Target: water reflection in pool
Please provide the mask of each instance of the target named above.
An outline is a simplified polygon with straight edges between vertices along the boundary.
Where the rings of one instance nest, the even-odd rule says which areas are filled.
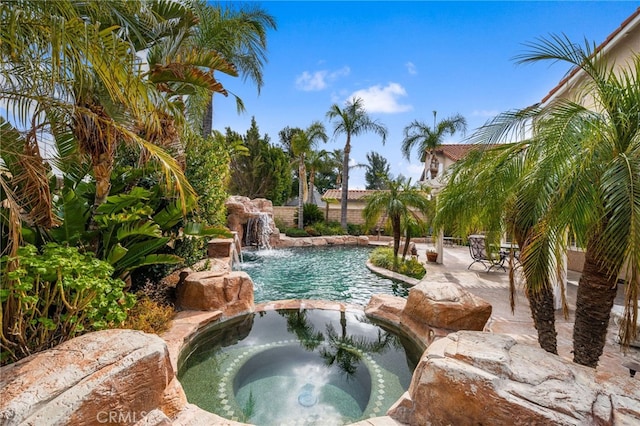
[[[407,338],[372,323],[360,312],[347,312],[315,310],[278,310],[245,316],[224,324],[215,325],[200,333],[183,354],[180,362],[179,377],[189,400],[204,409],[228,418],[260,425],[304,424],[313,425],[341,425],[372,417],[383,415],[408,387],[412,373],[422,350]]]
[[[254,283],[254,297],[256,303],[287,299],[308,299],[327,300],[364,305],[368,303],[371,296],[375,294],[389,294],[404,297],[408,295],[408,286],[376,275],[365,266],[372,248],[359,246],[323,246],[312,247],[253,251],[243,252],[242,270],[248,273]]]

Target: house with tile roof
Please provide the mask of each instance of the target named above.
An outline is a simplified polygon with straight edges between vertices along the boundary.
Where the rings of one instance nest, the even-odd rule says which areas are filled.
[[[595,52],[600,52],[605,56],[610,64],[625,65],[632,56],[640,54],[640,6],[634,12],[599,45],[595,48]],[[468,144],[444,144],[435,149],[435,158],[430,159],[430,164],[426,164],[418,182],[437,190],[446,184],[445,176],[448,168],[467,155],[469,151],[475,149],[474,145]],[[539,104],[544,106],[558,99],[575,97],[586,77],[582,70],[577,68],[572,70],[553,88],[546,94]],[[588,96],[584,96],[580,99],[572,99],[587,106],[591,101]],[[420,161],[424,162],[429,157],[425,151]]]
[[[366,205],[366,197],[377,191],[371,190],[349,190],[347,196],[348,203],[347,218],[347,223],[358,224],[363,224],[364,220],[362,215],[362,211]],[[323,194],[322,199],[325,203],[325,220],[340,222],[341,218],[341,205],[342,189],[329,189]]]
[[[458,161],[466,156],[469,151],[477,148],[473,145],[469,144],[442,144],[433,151],[435,155],[431,157],[430,164],[426,165],[419,179],[419,183],[435,188],[441,187],[445,182],[443,178],[447,169]],[[420,160],[424,162],[427,156],[425,152]]]
[[[606,58],[609,65],[615,68],[628,65],[629,61],[640,53],[640,6],[633,13],[600,44],[594,48],[594,53],[600,53]],[[458,145],[442,145],[435,151],[436,157],[430,164],[426,164],[420,182],[437,190],[446,184],[446,172],[453,164],[466,156],[471,150],[475,149],[474,145],[456,144]],[[581,68],[574,68],[568,72],[566,76],[543,97],[539,105],[546,106],[559,99],[568,99],[581,104],[589,108],[593,106],[593,100],[580,89],[588,77]],[[568,269],[577,271],[581,271],[584,263],[584,254],[581,249],[574,247],[568,253]],[[422,157],[423,162],[429,157],[426,152]]]

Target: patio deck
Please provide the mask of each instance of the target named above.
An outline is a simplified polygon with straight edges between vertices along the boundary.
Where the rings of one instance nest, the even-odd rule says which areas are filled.
[[[470,270],[466,269],[472,261],[467,246],[444,247],[444,264],[426,263],[426,250],[434,246],[430,244],[416,244],[420,260],[427,269],[426,281],[438,281],[453,282],[490,303],[494,309],[485,329],[491,332],[509,334],[521,342],[538,346],[537,333],[532,320],[528,301],[521,287],[517,288],[516,304],[514,312],[510,310],[509,299],[508,268],[506,273],[500,270],[484,271],[481,265],[476,264]],[[556,311],[556,325],[559,356],[572,361],[572,337],[575,313],[575,303],[577,287],[580,276],[578,272],[568,271],[567,297],[569,308],[569,316],[566,320],[561,311]],[[615,339],[617,328],[611,319],[603,354],[599,359],[598,371],[624,375],[629,375],[629,370],[621,364],[633,358],[640,361],[640,349],[631,347],[625,355]],[[615,304],[623,304],[624,290],[620,285]],[[640,373],[635,377],[640,378]]]

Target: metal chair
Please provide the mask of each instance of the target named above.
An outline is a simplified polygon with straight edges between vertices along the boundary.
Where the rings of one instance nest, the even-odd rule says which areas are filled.
[[[501,269],[506,272],[504,264],[506,257],[502,252],[488,254],[486,248],[485,239],[485,235],[468,235],[470,255],[473,261],[468,267],[468,270],[474,263],[481,263],[484,267],[488,271],[496,267]]]

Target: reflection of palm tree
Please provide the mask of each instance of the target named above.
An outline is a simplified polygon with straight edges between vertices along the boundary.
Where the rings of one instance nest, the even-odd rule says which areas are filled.
[[[322,332],[316,332],[313,326],[308,323],[307,312],[306,310],[277,310],[278,314],[286,318],[287,324],[287,331],[295,334],[300,341],[303,348],[311,351],[318,347],[324,339],[324,336]]]
[[[324,359],[327,366],[335,365],[349,377],[353,376],[357,370],[358,365],[361,360],[363,352],[370,353],[381,353],[393,343],[394,337],[389,333],[379,330],[376,341],[370,341],[366,337],[362,336],[355,338],[347,334],[346,319],[343,311],[341,315],[342,334],[339,336],[332,324],[326,325],[326,345],[320,349],[320,355]]]

